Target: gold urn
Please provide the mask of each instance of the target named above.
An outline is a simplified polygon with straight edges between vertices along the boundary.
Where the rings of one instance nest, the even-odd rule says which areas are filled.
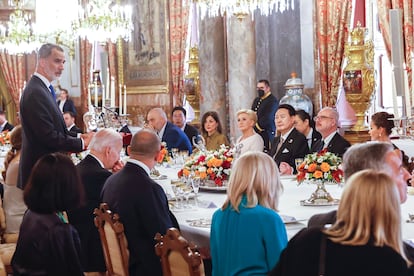
[[[365,39],[366,29],[358,22],[357,27],[351,31],[351,41],[345,44],[345,56],[347,59],[347,64],[344,70],[343,77],[343,85],[346,97],[347,100],[355,112],[356,114],[357,120],[356,124],[352,126],[351,131],[367,131],[368,127],[366,123],[366,112],[370,106],[375,84],[374,75],[374,47],[371,40],[366,41]]]

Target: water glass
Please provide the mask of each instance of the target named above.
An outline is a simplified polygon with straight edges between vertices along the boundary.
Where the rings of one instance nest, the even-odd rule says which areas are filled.
[[[199,177],[195,177],[191,179],[191,183],[193,190],[193,191],[195,195],[195,204],[197,205],[198,201],[197,203],[197,196],[199,191],[201,179]]]

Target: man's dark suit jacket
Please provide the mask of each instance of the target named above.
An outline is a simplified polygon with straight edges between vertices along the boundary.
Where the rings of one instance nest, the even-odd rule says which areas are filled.
[[[168,151],[169,150],[170,152],[172,148],[178,148],[180,152],[181,151],[184,150],[188,150],[190,155],[192,152],[192,147],[190,141],[185,133],[179,128],[173,124],[169,122],[167,122],[163,135],[162,140],[164,142],[166,142]]]
[[[121,222],[123,223],[127,240],[130,255],[129,260],[129,269],[130,275],[151,275],[153,276],[162,275],[160,260],[156,255],[154,249],[155,242],[154,237],[157,232],[165,234],[167,229],[171,227],[178,227],[177,221],[172,213],[170,212],[167,199],[162,187],[152,180],[142,167],[128,161],[123,169],[109,177],[104,186],[101,197],[102,201],[107,203],[111,211],[119,214]]]
[[[279,167],[281,162],[286,162],[294,169],[295,174],[296,172],[295,158],[304,158],[305,155],[309,153],[309,149],[306,138],[305,136],[294,128],[290,133],[287,138],[282,145],[277,153],[276,152],[281,136],[277,136],[274,140],[271,147],[270,154],[276,162]]]
[[[77,137],[78,134],[82,134],[83,132],[80,128],[75,125],[74,125],[67,131],[69,131],[69,135],[74,136],[72,137]]]
[[[66,99],[66,100],[63,106],[63,110],[62,113],[67,112],[72,112],[76,117],[77,113],[77,112],[74,104],[72,100],[70,99]],[[57,102],[58,108],[60,104],[60,100],[58,100]]]
[[[259,130],[255,125],[255,131],[263,137],[265,150],[269,150],[271,144],[274,138],[276,130],[274,119],[275,114],[279,106],[279,103],[276,97],[272,94],[271,94],[264,99],[259,98],[261,97],[256,97],[253,102],[252,106],[252,110],[256,111],[258,120],[257,123],[263,131]]]
[[[328,145],[327,148],[328,151],[337,155],[341,158],[346,151],[350,146],[351,146],[349,142],[342,137],[339,133],[336,133],[331,140]],[[315,144],[315,145],[311,150],[311,152],[316,152],[322,150],[322,140],[320,140],[320,142]]]
[[[318,143],[320,143],[320,141],[322,138],[321,134],[314,128],[313,129],[312,136],[311,141],[312,139],[311,144],[311,148],[310,150],[312,153],[311,149]]]
[[[0,132],[7,131],[11,131],[14,127],[13,125],[8,122],[6,122],[5,126],[3,128]]]
[[[337,218],[337,211],[336,210],[326,213],[318,214],[314,215],[309,219],[308,223],[308,227],[322,226],[334,224]],[[414,262],[414,247],[413,247],[407,243],[404,242],[404,251],[408,259],[412,262]]]
[[[48,88],[41,79],[33,75],[24,90],[20,103],[20,119],[23,130],[22,141],[22,146],[20,162],[18,184],[18,188],[24,188],[34,165],[39,158],[46,154],[56,152],[78,152],[82,151],[82,143],[81,139],[70,136],[68,132],[62,115]]]
[[[188,138],[192,146],[193,144],[193,137],[196,137],[195,140],[196,143],[198,139],[199,132],[194,126],[187,124],[185,125],[184,131]]]
[[[106,267],[99,234],[95,225],[93,212],[95,208],[99,207],[101,192],[105,182],[112,173],[101,166],[97,159],[89,154],[76,166],[81,178],[85,193],[85,205],[79,209],[68,211],[69,222],[77,229],[81,241],[82,261],[85,272],[91,272],[98,271],[102,272],[106,271]]]

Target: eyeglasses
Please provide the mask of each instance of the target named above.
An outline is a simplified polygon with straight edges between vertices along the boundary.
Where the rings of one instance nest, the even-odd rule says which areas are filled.
[[[334,118],[326,116],[321,115],[314,117],[315,122],[317,120],[331,119],[335,119]]]

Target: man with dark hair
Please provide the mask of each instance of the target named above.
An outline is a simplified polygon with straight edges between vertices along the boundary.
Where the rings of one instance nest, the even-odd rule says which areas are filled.
[[[63,113],[63,117],[68,131],[71,136],[77,137],[77,135],[83,133],[83,132],[80,128],[75,125],[75,116],[71,111],[67,111]]]
[[[172,121],[174,125],[175,125],[185,132],[190,141],[190,143],[193,143],[193,138],[194,136],[194,142],[197,142],[198,137],[199,133],[197,129],[194,127],[186,123],[186,111],[183,107],[179,106],[177,106],[173,108],[172,113]]]
[[[309,153],[306,137],[301,133],[295,129],[294,125],[295,121],[295,110],[290,104],[281,104],[276,112],[274,121],[280,134],[279,136],[275,137],[271,147],[270,154],[276,162],[282,175],[296,173],[295,159],[300,158],[304,158],[305,155]]]
[[[279,102],[270,90],[269,80],[259,80],[257,84],[257,90],[258,96],[254,100],[251,109],[256,112],[258,120],[254,128],[257,133],[263,138],[265,151],[267,152],[270,150],[270,146],[275,137],[276,129],[274,118],[277,108],[278,110]]]
[[[133,137],[128,150],[130,158],[122,169],[118,172],[109,177],[104,186],[101,196],[102,202],[106,202],[111,210],[119,215],[124,227],[129,249],[129,275],[143,275],[162,276],[160,259],[155,253],[154,246],[155,244],[154,237],[156,233],[161,233],[163,236],[169,227],[179,227],[176,219],[169,209],[168,201],[163,188],[150,178],[150,170],[156,165],[158,156],[161,149],[161,143],[159,138],[151,129],[144,129],[137,132]]]
[[[57,105],[55,91],[51,83],[60,77],[64,68],[65,58],[63,49],[57,45],[48,43],[41,46],[38,52],[38,57],[36,70],[26,86],[22,95],[20,102],[20,118],[23,130],[22,148],[19,171],[18,187],[23,189],[27,181],[33,166],[39,158],[46,154],[56,152],[79,152],[88,146],[89,142],[93,135],[93,132],[86,134],[81,134],[81,138],[77,138],[70,135],[66,127],[62,114]]]
[[[0,109],[0,132],[6,131],[10,131],[15,127],[7,121],[5,112],[4,111]]]

